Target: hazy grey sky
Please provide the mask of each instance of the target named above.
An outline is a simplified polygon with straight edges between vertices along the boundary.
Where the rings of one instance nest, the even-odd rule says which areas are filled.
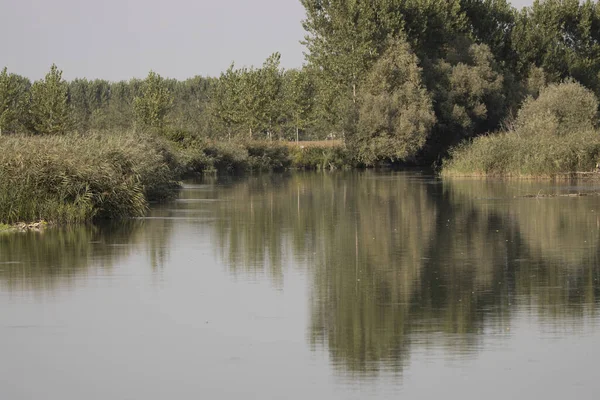
[[[163,76],[181,79],[197,75],[217,75],[235,61],[237,65],[260,65],[268,55],[276,51],[282,53],[282,67],[297,67],[302,65],[304,48],[299,42],[305,35],[300,23],[304,16],[304,9],[298,0],[29,0],[0,0],[0,67],[7,66],[10,71],[36,79],[42,78],[54,62],[64,71],[64,78],[86,77],[118,80],[145,76],[151,68]],[[520,6],[531,4],[532,0],[514,0],[513,5]]]

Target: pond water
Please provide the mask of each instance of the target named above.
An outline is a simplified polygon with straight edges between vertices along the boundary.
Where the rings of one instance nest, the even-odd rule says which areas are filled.
[[[600,360],[600,196],[573,197],[548,195],[588,192],[600,189],[590,184],[575,186],[545,182],[510,182],[475,180],[442,180],[422,172],[301,173],[233,178],[187,183],[176,201],[153,208],[148,218],[105,226],[52,229],[42,233],[0,234],[0,399],[311,399],[423,398],[500,399],[595,399],[600,390],[596,361]]]

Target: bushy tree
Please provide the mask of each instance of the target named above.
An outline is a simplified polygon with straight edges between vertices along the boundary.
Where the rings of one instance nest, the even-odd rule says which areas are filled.
[[[141,91],[139,95],[134,98],[134,110],[137,124],[141,127],[159,128],[163,128],[165,124],[165,118],[173,103],[173,96],[166,84],[164,79],[157,73],[151,71],[141,85]]]
[[[357,132],[348,139],[349,144],[355,151],[359,160],[367,165],[372,165],[379,161],[406,161],[415,155],[423,146],[435,122],[435,118],[431,99],[421,80],[421,70],[418,66],[418,60],[405,40],[399,39],[392,42],[387,50],[374,65],[367,77],[365,84],[365,92],[360,99],[358,126]]]
[[[502,63],[511,73],[515,73],[516,63],[516,55],[513,48],[512,35],[516,22],[516,10],[513,8],[508,0],[460,0],[461,8],[465,13],[470,32],[471,37],[476,43],[485,44],[489,47],[496,60]]]
[[[538,98],[528,97],[525,101],[517,116],[516,125],[517,130],[520,134],[531,135],[539,134],[564,136],[570,133],[594,129],[598,123],[598,100],[594,93],[576,81],[568,81],[561,84],[552,84],[542,89]]]
[[[40,134],[63,134],[71,129],[71,122],[69,113],[68,96],[68,84],[62,77],[62,73],[54,63],[44,80],[36,81],[31,88],[31,101],[29,107],[32,125],[35,133]]]
[[[460,37],[448,48],[446,57],[429,66],[426,70],[428,85],[434,99],[435,109],[438,122],[422,157],[433,159],[463,139],[496,129],[507,113],[506,94],[507,90],[502,70],[495,60],[488,46],[483,44],[474,44],[468,37]]]

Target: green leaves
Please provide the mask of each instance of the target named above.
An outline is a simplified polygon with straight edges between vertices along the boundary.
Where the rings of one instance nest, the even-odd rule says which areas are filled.
[[[406,161],[415,156],[425,143],[436,120],[431,99],[422,83],[421,70],[417,65],[418,60],[406,40],[399,39],[392,42],[386,51],[375,64],[366,79],[364,93],[360,99],[358,126],[357,133],[349,137],[349,145],[354,148],[359,160],[367,165],[372,165],[379,161]]]
[[[2,131],[8,128],[13,124],[17,117],[18,96],[19,94],[16,80],[12,74],[10,76],[7,72],[7,68],[5,67],[0,74],[0,136]]]
[[[253,137],[255,133],[266,133],[270,139],[279,126],[283,111],[281,98],[282,94],[283,72],[280,67],[280,53],[275,53],[268,58],[260,69],[250,68],[235,69],[233,63],[226,72],[222,74],[216,86],[213,106],[215,115],[225,126],[229,138],[234,130],[242,130],[248,132],[248,136]]]
[[[171,107],[174,99],[163,78],[155,72],[151,71],[142,83],[141,90],[141,94],[134,99],[134,112],[138,126],[145,128],[156,128],[160,129],[164,127],[165,122],[165,118]]]
[[[312,120],[312,112],[314,107],[315,85],[307,69],[300,70],[288,70],[284,75],[283,80],[284,104],[289,120],[287,124],[294,128],[296,141],[298,141],[299,131],[306,128]]]
[[[62,71],[58,70],[57,66],[53,64],[49,72],[46,76],[44,80],[36,81],[31,88],[31,101],[29,111],[35,133],[40,134],[63,134],[70,130],[71,126],[71,122],[69,117],[68,94],[68,85],[62,78]]]

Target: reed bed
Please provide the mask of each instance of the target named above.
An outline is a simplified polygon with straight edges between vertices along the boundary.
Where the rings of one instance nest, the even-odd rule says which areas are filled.
[[[42,220],[60,224],[73,224],[99,219],[135,217],[144,215],[148,207],[148,202],[169,197],[178,186],[176,165],[173,156],[166,145],[156,138],[150,136],[127,134],[90,134],[86,135],[46,136],[0,136],[0,222],[7,224]]]

